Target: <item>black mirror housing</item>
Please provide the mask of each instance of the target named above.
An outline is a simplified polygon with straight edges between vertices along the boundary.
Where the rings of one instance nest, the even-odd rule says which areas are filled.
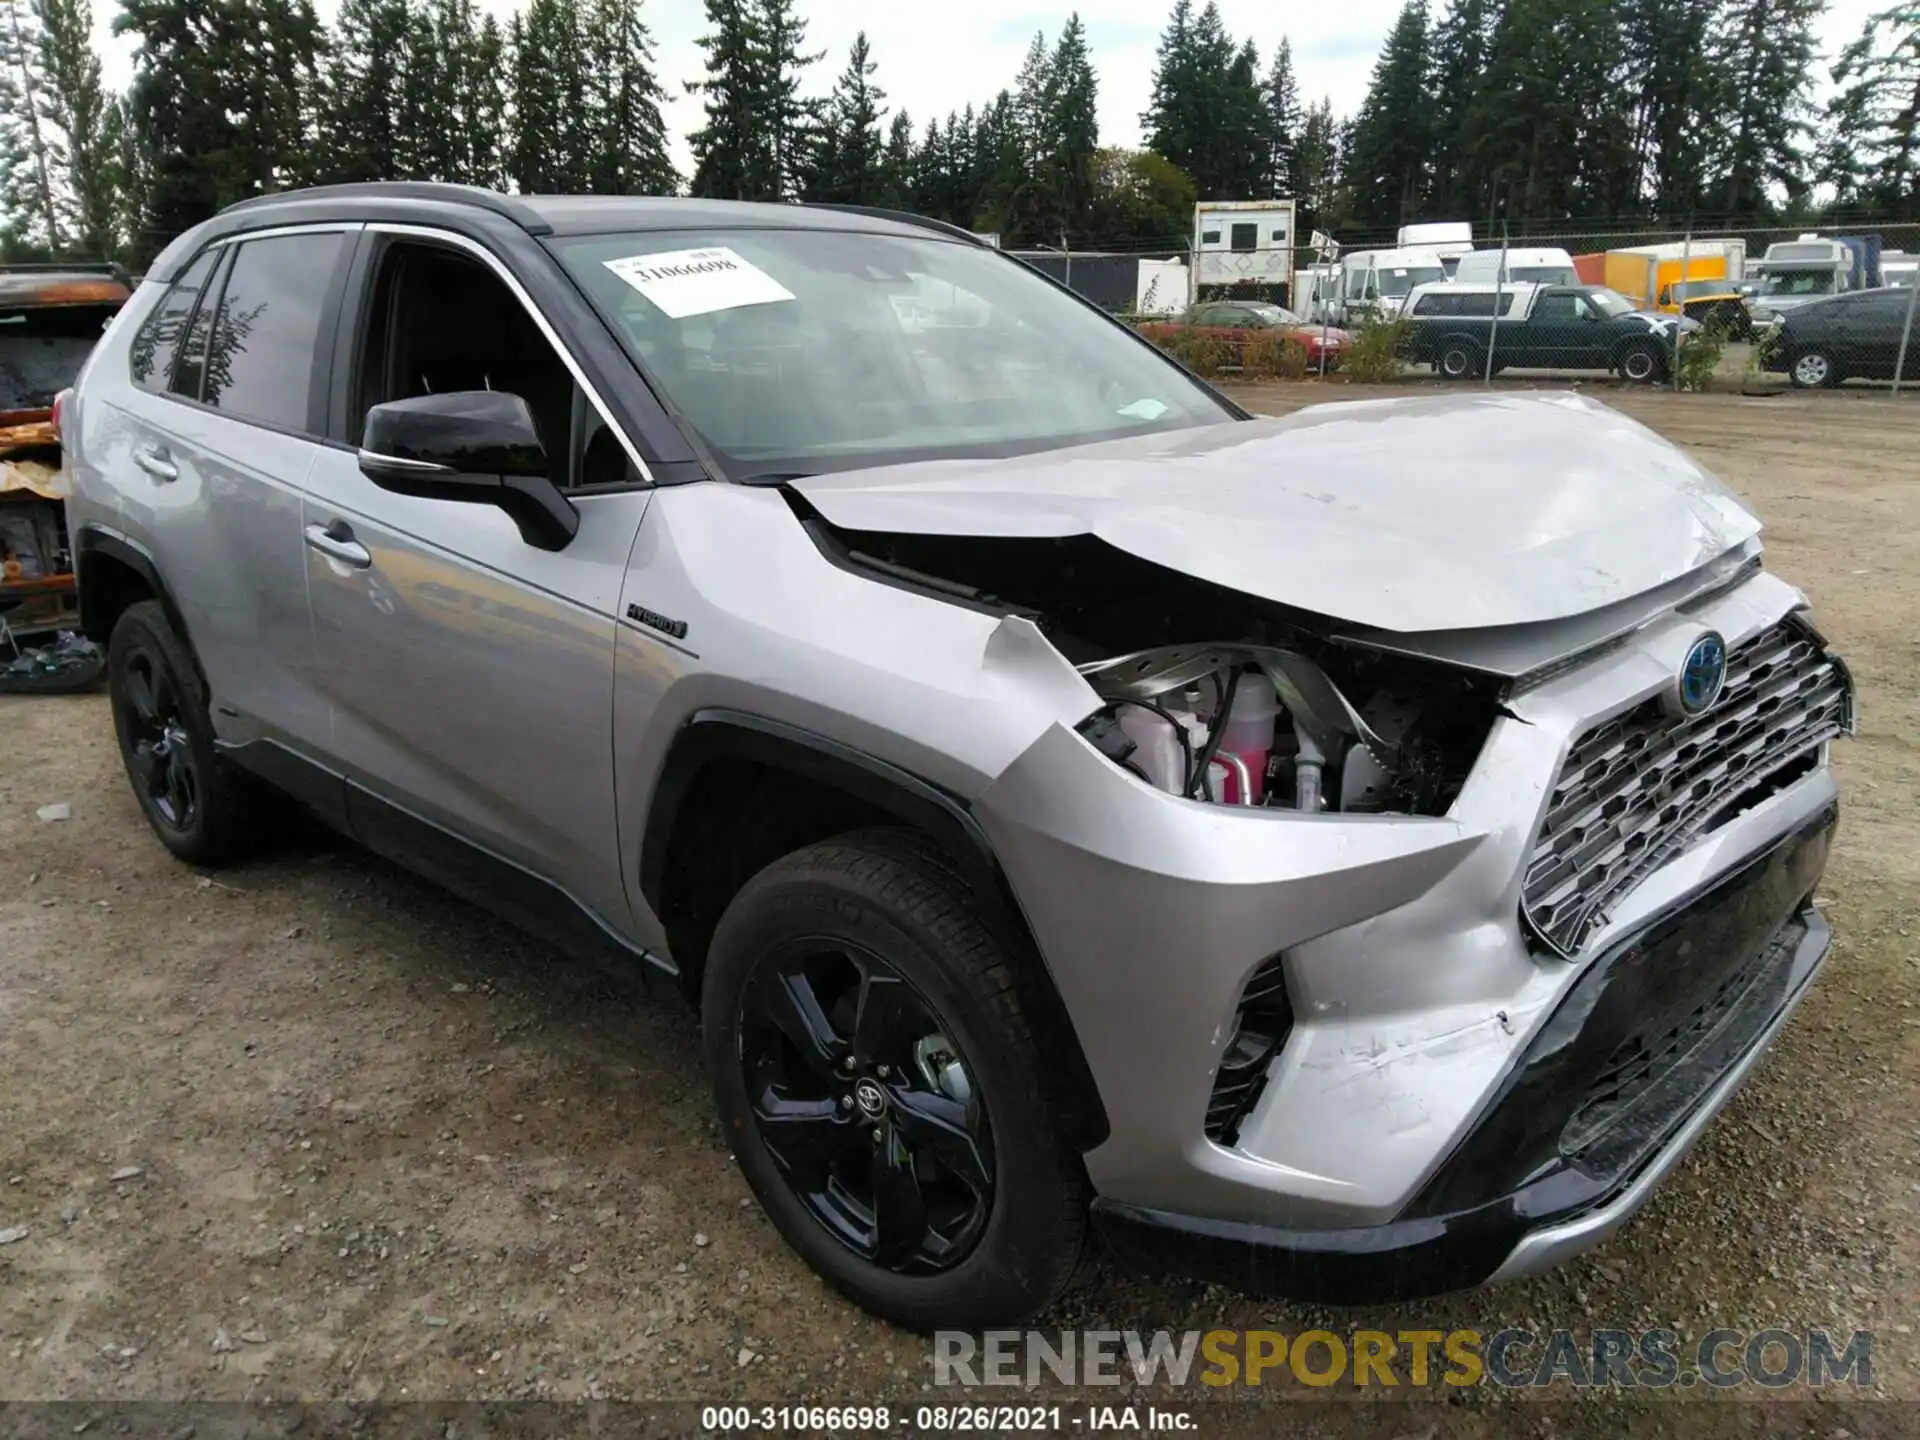
[[[360,471],[381,488],[422,498],[495,505],[511,517],[527,543],[546,550],[562,550],[578,530],[578,512],[549,478],[549,461],[524,398],[496,391],[463,391],[421,396],[374,405],[367,413],[359,459]]]

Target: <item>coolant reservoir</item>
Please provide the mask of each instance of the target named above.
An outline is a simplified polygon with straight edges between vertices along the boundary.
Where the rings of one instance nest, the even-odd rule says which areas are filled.
[[[1230,712],[1224,724],[1219,750],[1237,756],[1244,762],[1251,784],[1251,796],[1240,796],[1238,776],[1229,773],[1221,799],[1228,804],[1262,803],[1268,757],[1273,746],[1280,706],[1271,680],[1260,671],[1246,671],[1239,676]]]

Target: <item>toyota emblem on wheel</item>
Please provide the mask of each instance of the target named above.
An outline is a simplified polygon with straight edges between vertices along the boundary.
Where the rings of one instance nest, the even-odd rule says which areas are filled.
[[[869,1078],[862,1078],[854,1088],[855,1102],[862,1114],[869,1119],[878,1119],[886,1112],[887,1102],[885,1092],[877,1082]]]

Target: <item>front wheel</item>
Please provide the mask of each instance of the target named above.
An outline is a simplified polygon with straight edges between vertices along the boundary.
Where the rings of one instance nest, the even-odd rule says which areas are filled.
[[[1791,362],[1790,373],[1793,384],[1800,388],[1826,388],[1836,386],[1841,378],[1841,371],[1837,362],[1828,351],[1817,348],[1807,348],[1797,352]]]
[[[1078,1158],[1061,1135],[1039,1050],[1017,997],[1011,957],[971,889],[939,854],[907,832],[868,831],[816,844],[776,861],[742,888],[716,929],[703,982],[703,1033],[717,1106],[744,1176],[787,1241],[834,1287],[876,1315],[917,1330],[1015,1324],[1037,1313],[1066,1286],[1081,1256],[1087,1189]]]
[[[1665,357],[1657,348],[1649,344],[1639,343],[1630,346],[1621,353],[1619,367],[1621,374],[1627,379],[1636,383],[1652,383],[1660,379],[1665,369]]]

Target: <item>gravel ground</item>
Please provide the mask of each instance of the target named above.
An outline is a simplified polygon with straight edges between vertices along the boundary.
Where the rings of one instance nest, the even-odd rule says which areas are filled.
[[[175,864],[147,833],[121,773],[102,696],[0,700],[0,1399],[817,1399],[927,1398],[927,1344],[854,1311],[810,1276],[751,1202],[710,1117],[692,1018],[677,996],[609,981],[326,834],[292,834],[272,857],[213,876]],[[1920,1204],[1920,827],[1914,815],[1920,727],[1920,409],[1870,394],[1754,399],[1607,391],[1608,398],[1698,453],[1769,517],[1772,565],[1807,591],[1861,683],[1864,734],[1838,751],[1848,807],[1823,902],[1839,936],[1832,964],[1769,1058],[1677,1176],[1618,1238],[1555,1275],[1422,1305],[1325,1313],[1178,1282],[1147,1283],[1098,1272],[1047,1324],[1121,1329],[1629,1327],[1874,1330],[1875,1393],[1917,1401],[1915,1208]],[[1616,1412],[1475,1392],[1447,1414],[1465,1433],[1618,1434]],[[1380,392],[1299,384],[1240,392],[1265,410]],[[1866,1434],[1894,1411],[1847,1412],[1844,1403],[1810,1412],[1814,1435]],[[1641,1420],[1701,1434],[1708,1407],[1654,1407]],[[1317,1410],[1370,1434],[1401,1431],[1350,1404]],[[70,805],[70,820],[36,819],[50,802]]]

